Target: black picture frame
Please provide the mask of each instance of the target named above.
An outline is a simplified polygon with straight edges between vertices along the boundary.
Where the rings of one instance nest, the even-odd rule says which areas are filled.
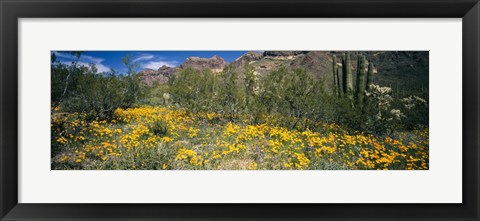
[[[379,220],[479,220],[479,115],[480,7],[478,0],[258,0],[144,0],[140,1],[130,0],[111,1],[107,0],[0,0],[1,27],[0,92],[0,152],[1,156],[0,169],[0,214],[1,220],[198,220]],[[241,17],[275,18],[279,17],[292,18],[330,17],[335,18],[345,17],[398,18],[440,18],[451,17],[462,18],[463,70],[462,80],[463,106],[463,203],[459,204],[28,204],[18,203],[18,74],[18,18],[75,18],[77,17],[94,18],[175,17],[210,17],[214,18]]]

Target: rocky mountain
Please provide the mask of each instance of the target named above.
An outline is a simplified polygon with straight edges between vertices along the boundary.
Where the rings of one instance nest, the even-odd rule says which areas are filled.
[[[269,57],[267,56],[274,57],[291,57],[303,54],[306,54],[310,51],[264,51],[263,54],[264,57]]]
[[[165,65],[164,65],[158,69],[157,72],[162,75],[166,77],[169,77],[175,73],[176,69],[177,68],[172,68]]]
[[[223,70],[227,64],[227,62],[222,58],[218,56],[214,56],[211,58],[189,57],[185,61],[181,66],[180,64],[180,68],[186,68],[188,67],[196,69],[203,69],[207,68],[210,69],[215,72],[219,72]]]
[[[140,72],[140,80],[147,85],[150,86],[155,85],[153,84],[158,83],[162,84],[167,82],[170,76],[171,76],[175,73],[176,69],[177,68],[172,68],[165,65],[161,66],[158,70],[146,69]]]
[[[263,58],[263,54],[258,52],[248,52],[243,55],[239,57],[232,62],[232,66],[233,65],[236,67],[251,63],[259,60]]]
[[[333,54],[337,56],[338,65],[341,65],[341,59],[344,55],[344,51],[264,51],[263,53],[257,52],[248,52],[229,63],[220,57],[205,58],[193,57],[187,58],[183,64],[176,68],[172,68],[164,66],[156,70],[147,69],[141,72],[142,81],[151,86],[155,82],[163,83],[167,81],[170,76],[174,75],[177,70],[185,68],[203,69],[208,68],[215,72],[221,72],[227,65],[231,65],[241,73],[245,64],[247,64],[254,68],[255,72],[261,76],[273,69],[284,67],[291,70],[299,68],[303,68],[317,78],[323,80],[326,87],[331,88],[333,84],[332,63]],[[351,57],[353,72],[356,73],[357,57],[361,54],[365,56],[368,62],[373,62],[377,72],[374,77],[374,83],[391,87],[397,91],[405,90],[428,91],[429,61],[429,51],[362,51],[358,52],[349,52]]]

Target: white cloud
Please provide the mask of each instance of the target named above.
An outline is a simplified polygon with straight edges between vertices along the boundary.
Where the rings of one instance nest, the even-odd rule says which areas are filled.
[[[159,56],[158,56],[151,54],[146,53],[142,53],[137,57],[132,60],[132,61],[137,63],[139,64],[141,68],[148,69],[152,69],[156,70],[165,65],[166,66],[171,67],[175,67],[180,63],[177,61],[169,61],[164,59],[166,58]]]
[[[105,60],[102,58],[98,58],[86,55],[82,55],[81,58],[81,60],[86,60],[91,62],[95,64],[99,64],[103,62]]]
[[[75,57],[70,54],[58,52],[53,52],[55,55],[56,56],[60,58],[64,58],[72,60],[75,59],[73,58]]]
[[[144,63],[141,64],[141,67],[144,68],[152,69],[156,70],[163,66],[164,65],[170,67],[175,67],[180,63],[176,61],[167,61],[159,60],[157,61],[151,61]]]
[[[101,63],[105,60],[103,58],[99,58],[87,55],[81,55],[79,60],[77,63],[80,65],[88,67],[92,64],[96,67],[99,73],[107,72],[111,72],[111,68]],[[62,63],[67,64],[71,64],[72,61],[77,60],[77,58],[71,54],[58,52],[53,52],[56,56],[60,58],[63,58],[67,61],[62,61]]]
[[[111,70],[111,68],[104,65],[100,63],[96,64],[92,64],[98,69],[96,70],[100,73],[106,72],[110,72]],[[88,66],[90,66],[88,65],[92,63],[78,62],[79,65]]]
[[[111,71],[111,68],[106,66],[102,64],[98,64],[90,63],[80,61],[76,63],[78,64],[77,65],[88,67],[92,64],[97,68],[98,73],[109,72]],[[68,65],[72,64],[71,63],[71,61],[62,61],[61,63]]]
[[[152,55],[149,55],[150,54],[146,55],[143,55],[134,59],[133,58],[133,62],[136,62],[144,60],[150,60],[154,58],[156,56]]]
[[[156,70],[163,66],[174,67],[179,66],[180,62],[172,60],[167,60],[163,57],[154,55],[155,54],[142,53],[135,57],[132,61],[139,64],[141,68],[146,69],[151,69]],[[111,68],[103,64],[106,59],[91,56],[87,55],[82,55],[79,60],[77,64],[84,66],[88,66],[91,64],[95,65],[99,73],[106,72],[110,72]],[[52,52],[58,57],[62,59],[62,63],[68,64],[72,61],[78,60],[76,57],[68,53],[56,52]]]

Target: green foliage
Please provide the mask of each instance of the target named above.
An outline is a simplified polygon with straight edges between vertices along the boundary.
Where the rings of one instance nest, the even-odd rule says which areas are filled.
[[[116,108],[128,106],[129,103],[124,102],[122,90],[118,90],[122,88],[122,83],[119,79],[112,75],[105,76],[94,73],[84,73],[81,79],[77,84],[78,88],[73,92],[71,96],[66,97],[61,103],[61,109],[66,111],[75,112],[85,112],[91,118],[110,119],[112,116]]]
[[[251,105],[253,101],[255,93],[255,87],[257,87],[256,82],[257,80],[255,74],[255,70],[247,65],[244,68],[244,74],[245,80],[244,78],[245,98],[245,108],[247,112],[252,109]]]
[[[168,86],[173,102],[178,105],[194,112],[202,111],[207,112],[215,112],[223,114],[225,120],[234,120],[235,116],[242,114],[248,114],[257,124],[263,121],[262,117],[266,114],[280,114],[289,118],[295,118],[295,120],[286,120],[282,122],[290,127],[307,127],[307,121],[299,120],[307,117],[319,115],[320,105],[319,97],[324,91],[323,82],[314,78],[311,74],[302,69],[290,71],[283,67],[273,70],[260,78],[256,76],[253,68],[247,66],[244,67],[242,75],[232,67],[226,67],[221,73],[213,73],[207,70],[201,71],[190,69],[185,69],[178,72],[176,76],[169,81]]]
[[[292,71],[289,71],[285,68],[280,68],[269,73],[262,79],[257,105],[259,106],[259,113],[265,114],[263,113],[273,114],[278,113],[290,117],[300,117],[310,113],[308,112],[314,110],[313,104],[316,103],[314,94],[318,88],[317,82],[313,79],[313,77],[304,70],[300,69]],[[294,127],[296,123],[292,122],[290,126]]]
[[[78,64],[80,54],[72,51],[72,55],[77,59],[68,64],[62,63],[59,61],[54,53],[51,53],[51,98],[52,106],[56,107],[63,99],[72,95],[77,89],[79,80],[82,78],[83,73],[90,71],[89,68]]]
[[[168,106],[171,104],[170,93],[169,95],[170,90],[168,84],[160,84],[157,82],[150,86],[149,86],[145,84],[140,84],[141,89],[144,93],[144,95],[140,101],[138,102],[141,104],[152,106],[157,106],[161,105]]]
[[[220,73],[221,85],[219,89],[219,94],[221,95],[219,98],[222,112],[223,112],[230,116],[237,114],[245,107],[244,100],[245,95],[243,92],[246,90],[242,90],[239,85],[241,84],[239,81],[239,74],[233,67],[229,66],[230,67],[226,67],[224,71]]]
[[[172,161],[175,157],[178,150],[177,146],[164,143],[160,143],[157,147],[149,148],[136,148],[129,151],[124,152],[121,157],[117,157],[104,161],[100,160],[92,161],[91,163],[83,165],[83,168],[78,168],[78,164],[72,164],[70,169],[68,168],[69,164],[66,165],[68,169],[100,170],[130,170],[134,169],[143,170],[155,170],[170,169],[174,166]],[[59,168],[59,165],[54,164],[51,166],[55,169],[65,169],[63,168]]]
[[[284,98],[288,105],[289,115],[294,116],[300,117],[314,110],[314,106],[316,102],[315,96],[310,96],[310,94],[315,94],[315,93],[320,85],[315,82],[312,76],[303,69],[298,69],[288,74],[285,78],[284,86],[285,88],[284,94]]]
[[[366,88],[368,78],[366,70],[364,57],[359,57],[359,66],[354,103],[352,90],[352,96],[340,96],[336,93],[325,90],[323,81],[315,78],[303,69],[290,70],[285,67],[280,67],[257,77],[252,67],[244,66],[243,73],[239,73],[232,66],[219,73],[213,73],[208,70],[202,71],[191,69],[181,70],[168,84],[168,91],[172,96],[172,102],[193,112],[214,112],[223,114],[223,120],[232,121],[238,120],[237,115],[247,116],[256,123],[261,123],[265,121],[264,116],[274,116],[278,124],[289,128],[303,130],[307,128],[314,130],[322,130],[319,126],[319,122],[334,122],[346,126],[353,131],[362,131],[377,134],[389,134],[402,128],[411,129],[428,124],[428,108],[423,109],[423,112],[415,109],[406,109],[402,107],[402,103],[391,96],[392,90],[390,88],[373,85],[374,91],[370,88]],[[373,77],[373,65],[369,65],[370,81]],[[332,72],[337,71],[333,66]],[[338,78],[336,84],[340,85]],[[345,60],[350,60],[348,55]],[[414,108],[423,107],[418,105]]]
[[[181,105],[180,106],[194,110],[196,106],[195,103],[198,96],[199,90],[197,82],[200,80],[200,72],[196,70],[188,68],[190,69],[184,69],[180,71],[173,77],[169,79],[169,90],[173,96],[173,98],[177,104]]]
[[[128,55],[122,58],[122,63],[126,66],[127,70],[126,74],[128,75],[126,76],[131,76],[137,74],[140,67],[140,65],[139,64],[134,62],[133,59],[134,58],[130,55]]]
[[[194,112],[209,110],[218,110],[220,103],[218,102],[220,89],[219,87],[221,79],[218,78],[216,74],[209,70],[200,71],[192,68],[188,68],[180,71],[168,81],[169,88],[168,90],[171,95],[174,102],[181,106],[189,109]]]
[[[162,120],[157,120],[152,123],[151,124],[149,128],[152,133],[159,136],[164,136],[168,134],[168,126],[166,122]]]
[[[166,84],[157,84],[150,87],[142,84],[137,73],[138,65],[132,62],[131,57],[125,57],[123,61],[127,68],[126,76],[114,72],[99,74],[93,65],[87,67],[75,61],[68,64],[58,62],[52,53],[52,105],[68,112],[84,112],[88,118],[110,119],[117,108],[128,108],[138,104],[177,106],[193,112],[211,112],[218,113],[220,117],[211,120],[217,122],[224,121],[251,120],[256,124],[266,122],[265,116],[274,116],[278,124],[289,128],[303,130],[307,128],[314,130],[323,130],[319,127],[320,122],[341,124],[352,130],[378,134],[389,134],[396,130],[421,128],[428,125],[428,102],[420,97],[399,98],[392,96],[392,89],[373,84],[373,63],[369,63],[367,72],[365,57],[359,55],[358,60],[356,87],[354,91],[352,69],[350,63],[350,56],[347,51],[342,59],[343,74],[339,73],[340,69],[337,65],[337,57],[333,57],[332,70],[334,90],[325,90],[324,82],[303,69],[292,70],[285,67],[279,67],[258,76],[253,67],[246,65],[241,69],[230,65],[220,72],[214,72],[208,69],[200,70],[189,68],[180,69]],[[156,122],[149,127],[155,134],[162,135],[167,133],[162,122]],[[75,54],[78,60],[82,54]]]
[[[399,109],[407,116],[402,122],[407,130],[415,130],[413,129],[428,127],[429,123],[429,113],[428,104],[427,100],[415,95],[411,95],[411,96],[400,99],[398,103]]]
[[[111,119],[116,108],[125,108],[132,107],[139,100],[142,95],[140,87],[140,81],[137,74],[132,72],[124,77],[113,71],[109,73],[99,73],[93,64],[89,66],[79,65],[77,60],[69,64],[65,64],[58,62],[52,53],[52,89],[51,91],[52,95],[51,100],[54,107],[58,106],[62,111],[73,112],[81,112],[86,114],[88,119]],[[81,55],[76,53],[78,60]]]

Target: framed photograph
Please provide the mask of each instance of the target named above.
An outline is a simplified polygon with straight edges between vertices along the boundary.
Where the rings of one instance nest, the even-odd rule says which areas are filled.
[[[284,1],[190,1],[134,0],[116,1],[60,0],[16,1],[2,0],[1,5],[1,72],[0,76],[1,220],[93,220],[114,219],[137,220],[283,220],[287,219],[302,220],[479,220],[479,154],[478,125],[480,5],[477,0],[353,1],[342,0]]]

